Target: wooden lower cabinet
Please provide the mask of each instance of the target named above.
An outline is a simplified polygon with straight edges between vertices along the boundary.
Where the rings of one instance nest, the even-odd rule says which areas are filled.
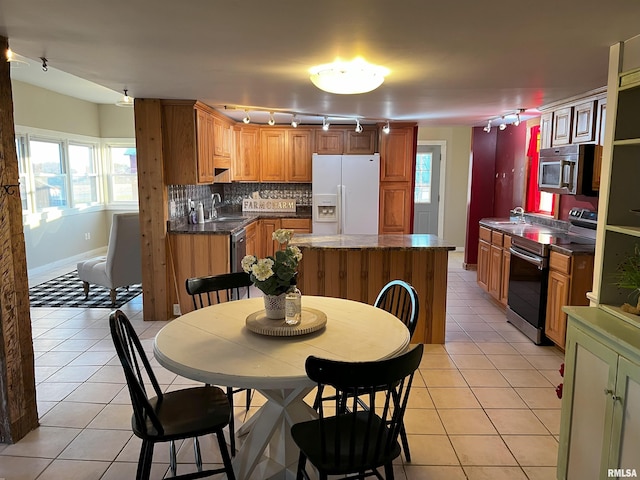
[[[478,248],[477,281],[478,285],[485,291],[489,292],[489,275],[490,269],[491,245],[487,242],[480,239]]]
[[[247,255],[255,255],[258,251],[258,227],[259,221],[256,221],[245,227],[245,245]]]
[[[226,273],[230,272],[230,240],[229,235],[195,234],[169,234],[171,264],[170,269],[173,273],[169,278],[170,285],[166,288],[172,298],[172,304],[179,303],[180,309],[183,314],[193,310],[193,301],[186,291],[185,283],[187,278]]]
[[[488,290],[489,294],[497,300],[500,300],[502,284],[502,263],[503,257],[502,252],[502,248],[495,245],[491,245],[490,250],[490,260],[489,277]]]
[[[291,230],[293,230],[295,236],[296,233],[302,234],[306,234],[311,233],[312,227],[311,218],[282,218],[281,221],[281,228]]]
[[[407,182],[385,182],[380,184],[379,225],[379,234],[409,234],[411,231],[411,209],[412,197],[411,184]]]
[[[565,342],[567,317],[562,308],[568,305],[588,305],[589,301],[586,297],[586,293],[591,290],[593,278],[593,255],[565,255],[551,250],[549,260],[549,274],[545,328],[545,335],[561,348],[565,348]]]
[[[504,240],[504,244],[502,254],[502,264],[501,287],[501,291],[500,295],[499,300],[502,305],[506,307],[508,302],[509,277],[510,273],[510,265],[511,255],[509,251],[511,244],[511,237],[505,235]]]
[[[598,308],[592,307],[571,307],[567,309],[569,317],[567,335],[563,397],[557,472],[557,478],[561,480],[605,479],[610,477],[608,469],[622,469],[631,477],[629,469],[639,469],[637,455],[640,450],[640,425],[637,414],[637,407],[640,403],[640,329],[632,327],[625,321]]]
[[[260,225],[260,229],[259,236],[261,244],[260,248],[262,253],[261,253],[260,257],[273,256],[275,252],[279,247],[279,243],[272,239],[272,234],[281,227],[281,219],[262,219],[259,221]]]

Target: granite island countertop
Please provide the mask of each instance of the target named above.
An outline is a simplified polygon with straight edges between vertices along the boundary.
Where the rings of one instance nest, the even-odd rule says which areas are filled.
[[[365,235],[349,235],[345,234],[339,235],[296,234],[292,239],[290,244],[303,248],[322,249],[342,249],[346,250],[359,249],[379,249],[394,250],[417,249],[432,249],[455,250],[456,247],[435,235],[419,234],[391,234],[375,235],[371,234]]]

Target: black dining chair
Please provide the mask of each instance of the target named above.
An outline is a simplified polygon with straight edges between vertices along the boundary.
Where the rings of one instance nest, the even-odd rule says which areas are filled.
[[[230,457],[224,435],[223,430],[229,423],[231,408],[224,391],[217,387],[211,386],[194,387],[163,393],[152,370],[145,352],[137,335],[127,316],[120,309],[111,313],[109,320],[111,334],[116,351],[124,372],[133,408],[132,423],[133,433],[142,440],[136,476],[137,480],[149,480],[155,443],[172,442],[188,438],[194,438],[195,460],[198,472],[176,476],[175,455],[171,459],[172,478],[192,479],[225,473],[228,479],[235,479]],[[196,437],[210,434],[216,434],[223,463],[223,468],[203,470],[200,448]],[[150,387],[155,396],[149,398],[145,378],[149,381]]]
[[[401,449],[398,440],[414,374],[420,363],[423,352],[423,345],[419,344],[402,354],[385,360],[366,362],[347,362],[323,359],[312,356],[306,359],[305,367],[307,374],[317,385],[317,395],[321,400],[324,389],[329,386],[337,392],[332,402],[319,401],[318,419],[296,424],[291,427],[292,437],[300,451],[296,480],[310,479],[305,467],[308,460],[318,471],[320,480],[326,480],[329,475],[349,475],[343,478],[352,479],[375,475],[379,479],[394,479],[392,461],[400,455]],[[325,404],[329,404],[334,415],[325,415]],[[384,469],[384,478],[379,471],[380,467]]]
[[[192,296],[193,303],[195,310],[208,306],[226,301],[238,299],[242,298],[245,292],[247,299],[250,295],[250,287],[252,284],[249,274],[242,272],[231,273],[209,276],[190,278],[186,280],[186,289],[188,294]],[[249,410],[251,401],[251,390],[242,388],[227,387],[227,396],[231,407],[232,415],[229,426],[230,445],[232,455],[236,454],[235,433],[235,423],[233,413],[234,402],[233,395],[246,390],[246,397],[245,402],[246,410]]]
[[[419,309],[419,302],[417,293],[414,287],[406,281],[400,280],[392,280],[383,287],[373,305],[392,314],[401,320],[407,326],[411,339],[415,331],[418,319]],[[411,458],[407,435],[404,423],[402,423],[400,433],[403,450],[407,462],[411,462]]]

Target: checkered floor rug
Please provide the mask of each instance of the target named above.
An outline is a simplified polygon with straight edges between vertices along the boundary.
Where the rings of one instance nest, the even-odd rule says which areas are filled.
[[[29,293],[31,307],[70,307],[93,308],[118,308],[143,292],[140,284],[130,286],[128,290],[124,287],[118,287],[115,306],[111,304],[109,289],[96,285],[90,285],[89,297],[85,299],[82,281],[78,278],[77,270],[30,288]]]

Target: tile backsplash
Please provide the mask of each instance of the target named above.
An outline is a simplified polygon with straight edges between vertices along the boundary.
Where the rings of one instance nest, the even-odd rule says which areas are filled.
[[[312,206],[312,188],[310,183],[232,183],[230,184],[196,185],[168,185],[168,209],[170,218],[179,218],[187,215],[189,211],[188,199],[193,200],[196,206],[199,202],[203,203],[206,212],[211,208],[211,195],[219,192],[224,206],[235,207],[241,206],[243,199],[253,197],[254,192],[257,192],[260,198],[275,198],[296,199],[296,206]]]

